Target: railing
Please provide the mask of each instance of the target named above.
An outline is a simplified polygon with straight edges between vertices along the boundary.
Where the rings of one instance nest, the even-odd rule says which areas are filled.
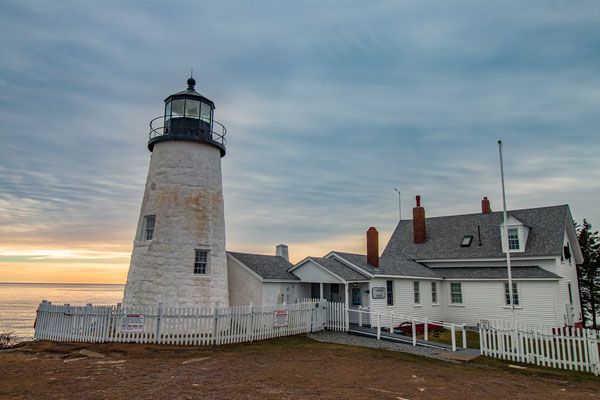
[[[39,307],[35,327],[34,340],[93,342],[126,342],[189,345],[215,345],[253,341],[310,332],[323,329],[325,314],[315,303],[287,304],[200,309],[165,307],[143,307],[127,308],[120,305],[100,306],[85,306],[55,305],[44,300]]]
[[[597,377],[600,373],[600,361],[598,345],[599,332],[591,329],[584,329],[568,327],[537,326],[533,325],[528,329],[523,329],[523,324],[517,324],[516,330],[510,321],[495,321],[481,320],[480,325],[480,344],[482,355],[519,362],[535,364],[541,366],[579,371],[593,372]]]
[[[405,316],[397,313],[391,312],[372,311],[368,309],[359,308],[358,310],[350,309],[350,313],[358,313],[358,324],[362,327],[363,317],[368,314],[372,327],[376,325],[377,331],[377,339],[381,338],[382,329],[387,326],[390,333],[395,333],[394,330],[395,325],[400,325],[404,323],[409,323],[411,327],[412,345],[417,346],[417,324],[424,324],[424,340],[428,342],[429,326],[435,326],[450,330],[451,334],[452,347],[452,351],[457,351],[457,346],[456,333],[459,329],[462,333],[462,348],[467,348],[466,324],[457,324],[440,321],[431,320],[425,317]]]
[[[203,119],[181,118],[172,118],[169,120],[173,123],[177,122],[176,129],[182,131],[186,132],[186,135],[200,138],[206,135],[206,139],[213,141],[225,147],[226,143],[225,136],[227,132],[226,128],[222,124],[215,120],[207,121]],[[168,126],[160,125],[164,123],[164,116],[159,116],[150,121],[149,141],[164,136],[173,134],[169,129],[173,129]],[[205,128],[209,126],[209,130]]]

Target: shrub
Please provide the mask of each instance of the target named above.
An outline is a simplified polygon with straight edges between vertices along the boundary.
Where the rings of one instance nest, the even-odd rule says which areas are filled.
[[[1,349],[9,348],[13,346],[17,343],[17,338],[14,334],[13,332],[0,332],[0,349]]]

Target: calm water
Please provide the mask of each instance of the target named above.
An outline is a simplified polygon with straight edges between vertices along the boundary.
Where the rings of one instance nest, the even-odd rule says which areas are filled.
[[[33,325],[38,305],[44,299],[56,304],[84,305],[90,303],[97,305],[111,305],[122,301],[124,285],[120,284],[43,284],[18,283],[0,283],[0,332],[12,332],[21,339],[33,339]]]

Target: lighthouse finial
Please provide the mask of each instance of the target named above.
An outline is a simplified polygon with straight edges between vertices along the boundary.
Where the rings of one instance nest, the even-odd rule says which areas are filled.
[[[195,79],[193,77],[193,67],[191,70],[190,77],[187,81],[188,87],[188,89],[194,89],[194,87],[196,83]]]

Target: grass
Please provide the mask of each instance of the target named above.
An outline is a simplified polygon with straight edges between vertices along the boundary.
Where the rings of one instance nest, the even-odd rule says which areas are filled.
[[[451,330],[439,330],[441,331],[430,332],[428,336],[429,341],[451,345],[452,341]],[[467,347],[473,349],[480,349],[479,333],[477,332],[467,330]],[[455,334],[457,348],[462,348],[462,332],[458,329]],[[416,338],[424,339],[424,334],[418,334]]]
[[[18,342],[18,338],[15,336],[13,332],[0,332],[0,349],[5,349],[13,347]]]

